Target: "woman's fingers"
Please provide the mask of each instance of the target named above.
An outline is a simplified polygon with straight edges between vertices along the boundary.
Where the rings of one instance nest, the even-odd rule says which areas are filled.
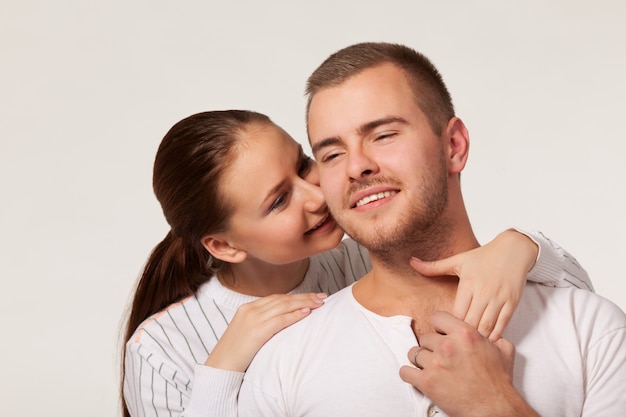
[[[463,262],[463,253],[451,257],[433,261],[423,261],[413,256],[410,260],[410,264],[416,271],[425,276],[435,278],[440,277],[459,276],[459,267]],[[456,318],[463,319],[466,317],[472,303],[473,294],[464,288],[467,287],[472,288],[468,285],[462,286],[468,281],[464,281],[459,283],[459,288],[455,298],[452,313]]]
[[[284,294],[267,296],[239,308],[246,308],[242,313],[253,327],[253,331],[263,333],[259,336],[267,340],[277,332],[303,318],[312,310],[321,307],[324,303],[324,299],[328,296],[324,293],[308,293],[304,294]]]
[[[514,231],[507,231],[500,234],[492,241],[485,245],[451,257],[431,262],[424,262],[417,259],[411,259],[411,265],[424,276],[441,276],[458,275],[459,283],[452,310],[454,316],[463,320],[475,328],[484,336],[496,340],[502,333],[519,301],[526,277],[526,273],[536,256],[536,245],[523,235]]]
[[[504,303],[496,301],[491,301],[486,304],[482,313],[478,319],[477,325],[473,325],[479,332],[483,337],[489,337],[492,333],[497,323],[500,319],[500,314]]]
[[[451,257],[432,261],[423,261],[417,258],[413,257],[410,259],[410,263],[413,268],[422,275],[431,277],[442,276],[458,275],[458,271],[457,267],[460,263],[458,254]]]
[[[518,301],[518,297],[512,293],[494,292],[486,291],[482,293],[479,291],[471,296],[471,300],[464,317],[456,314],[456,304],[459,298],[463,299],[468,297],[470,291],[463,291],[460,287],[455,302],[455,309],[452,314],[462,319],[473,327],[477,329],[482,336],[487,337],[491,340],[497,340],[501,335],[512,316],[516,305]],[[461,303],[466,303],[462,299]]]
[[[505,303],[499,313],[498,318],[495,324],[493,329],[487,338],[492,341],[496,341],[500,339],[506,327],[511,319],[513,315],[515,310],[515,306],[509,303]]]
[[[267,296],[240,306],[232,320],[206,361],[206,365],[217,368],[242,372],[246,369],[260,347],[278,332],[304,318],[308,316],[312,310],[323,305],[326,294],[306,293],[308,294],[283,294]]]
[[[252,315],[260,319],[267,318],[305,308],[315,309],[323,305],[324,299],[328,296],[324,293],[306,293],[304,294],[280,294],[267,296],[241,306],[240,310],[245,313]]]

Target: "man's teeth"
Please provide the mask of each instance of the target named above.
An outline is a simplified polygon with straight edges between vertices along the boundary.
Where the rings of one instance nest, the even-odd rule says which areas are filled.
[[[373,201],[388,197],[397,193],[396,191],[385,191],[387,192],[382,192],[365,197],[356,203],[356,207],[359,207],[365,204],[367,204]]]

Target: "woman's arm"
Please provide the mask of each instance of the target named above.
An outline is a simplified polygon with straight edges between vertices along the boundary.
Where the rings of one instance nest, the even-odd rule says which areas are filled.
[[[194,387],[188,404],[185,411],[180,417],[237,417],[237,398],[243,381],[244,373],[219,369],[204,365],[196,364],[194,371]]]
[[[421,274],[428,276],[456,275],[460,277],[459,285],[452,313],[479,330],[482,335],[494,340],[498,339],[515,311],[527,278],[544,285],[564,287],[577,283],[580,288],[593,289],[587,273],[575,260],[571,255],[538,232],[526,233],[516,229],[510,229],[501,233],[489,243],[473,250],[444,259],[428,262],[412,259],[410,264]]]
[[[182,322],[165,332],[161,324],[154,320],[139,330],[127,344],[126,349],[124,395],[131,417],[145,417],[165,415],[183,417],[235,417],[237,413],[237,398],[245,370],[260,347],[277,332],[310,314],[311,310],[322,306],[326,294],[307,294],[276,295],[265,297],[243,305],[239,308],[204,363],[194,363],[195,359],[182,354],[191,348],[181,341],[196,340],[198,336],[193,328],[182,327]],[[183,315],[182,319],[188,326],[192,320]],[[176,337],[177,343],[173,343],[171,337]]]
[[[154,417],[162,415],[182,416],[183,411],[189,401],[193,385],[193,381],[190,376],[167,356],[173,352],[172,348],[164,344],[162,349],[150,341],[146,344],[132,340],[126,344],[124,391],[124,398],[131,417]]]
[[[312,310],[322,306],[326,293],[304,293],[300,294],[280,294],[268,296],[240,306],[235,315],[206,361],[205,365],[220,369],[244,373],[259,349],[273,336],[281,330],[309,315]]]
[[[513,229],[531,238],[539,248],[539,253],[535,264],[528,274],[527,280],[540,283],[544,285],[558,287],[576,287],[594,292],[593,285],[587,272],[570,253],[538,231],[525,232],[519,229]]]

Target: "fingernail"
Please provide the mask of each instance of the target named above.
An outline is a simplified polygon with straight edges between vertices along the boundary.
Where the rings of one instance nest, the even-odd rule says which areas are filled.
[[[317,296],[318,298],[323,299],[327,298],[329,296],[325,293],[318,293]]]

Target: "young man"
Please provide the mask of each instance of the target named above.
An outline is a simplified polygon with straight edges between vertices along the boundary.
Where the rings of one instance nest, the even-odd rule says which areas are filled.
[[[436,68],[421,54],[401,45],[366,43],[350,46],[330,56],[309,78],[308,129],[312,149],[318,163],[322,188],[330,210],[347,233],[370,250],[373,270],[360,281],[336,295],[310,317],[278,334],[261,350],[247,372],[239,397],[239,416],[445,416],[540,416],[619,416],[626,407],[626,314],[610,302],[585,290],[554,289],[528,283],[519,306],[502,339],[493,344],[450,313],[458,281],[453,277],[425,278],[410,267],[411,256],[430,261],[480,246],[474,235],[463,202],[459,178],[468,158],[469,136],[463,121],[455,116],[451,98]]]

